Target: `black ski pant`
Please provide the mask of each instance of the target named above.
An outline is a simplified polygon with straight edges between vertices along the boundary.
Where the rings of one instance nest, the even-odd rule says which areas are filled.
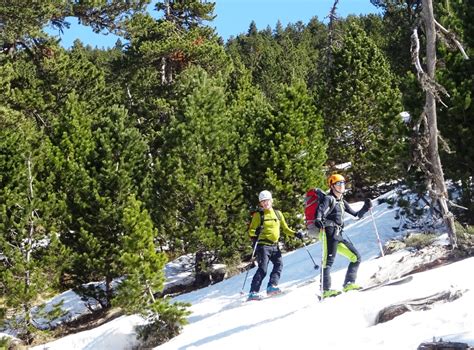
[[[259,292],[262,282],[265,277],[267,273],[269,262],[271,261],[273,265],[268,285],[278,285],[281,274],[283,267],[282,255],[277,243],[273,245],[268,245],[258,244],[256,250],[256,257],[258,265],[258,268],[252,280],[250,292]]]
[[[323,290],[329,290],[331,287],[331,280],[330,271],[335,259],[337,252],[349,259],[350,262],[346,274],[344,282],[344,286],[350,283],[354,283],[356,279],[358,270],[361,260],[360,255],[352,243],[342,237],[342,228],[335,226],[328,226],[323,230],[321,244],[323,245]]]

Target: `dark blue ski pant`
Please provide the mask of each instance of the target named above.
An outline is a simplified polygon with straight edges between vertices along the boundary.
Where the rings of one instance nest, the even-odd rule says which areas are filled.
[[[265,277],[267,273],[269,262],[272,262],[273,268],[271,272],[269,281],[268,285],[278,285],[281,274],[283,267],[282,255],[280,250],[278,244],[270,245],[266,245],[258,244],[256,250],[256,257],[258,265],[258,268],[252,280],[250,292],[259,292],[262,282]]]

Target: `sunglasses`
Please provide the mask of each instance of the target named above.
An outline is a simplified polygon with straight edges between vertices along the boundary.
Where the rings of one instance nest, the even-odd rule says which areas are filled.
[[[334,185],[339,186],[345,185],[346,182],[344,181],[338,181],[337,183],[336,181]]]

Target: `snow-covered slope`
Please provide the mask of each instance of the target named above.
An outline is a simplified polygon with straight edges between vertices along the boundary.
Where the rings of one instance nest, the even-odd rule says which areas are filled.
[[[318,276],[306,249],[302,248],[284,256],[284,267],[280,287],[291,290],[284,295],[255,302],[244,302],[245,296],[240,295],[245,273],[203,289],[179,296],[176,300],[190,302],[192,312],[188,324],[179,336],[157,349],[270,349],[416,349],[421,342],[435,339],[462,341],[474,345],[474,322],[473,311],[474,299],[473,258],[414,275],[413,280],[406,284],[362,292],[350,292],[319,303],[316,296],[319,286],[318,282],[304,283]],[[68,336],[34,349],[130,349],[135,342],[135,336],[132,327],[142,321],[138,316],[123,316],[96,329]],[[371,217],[358,221],[347,218],[345,232],[364,258],[359,270],[358,283],[364,285],[378,271],[388,271],[396,276],[401,268],[400,261],[409,254],[405,251],[377,259],[379,252]],[[432,310],[408,312],[388,322],[374,325],[376,313],[387,305],[409,299],[425,297],[450,288],[464,292],[462,297],[450,303],[435,305]],[[396,235],[391,227],[396,226],[393,210],[383,204],[375,206],[373,210],[379,232],[384,242]],[[333,288],[341,287],[347,264],[345,257],[337,256],[333,269]],[[308,250],[317,262],[320,258],[320,244],[307,245]],[[247,292],[255,269],[248,274],[245,291]],[[363,203],[356,203],[353,209],[358,209]]]
[[[180,298],[194,303],[191,324],[186,327],[181,335],[157,349],[295,349],[415,349],[422,341],[431,341],[433,337],[467,342],[474,345],[474,321],[472,305],[474,305],[473,280],[470,273],[474,267],[474,257],[457,263],[415,275],[413,281],[403,285],[387,287],[372,291],[360,292],[352,292],[318,303],[315,296],[316,283],[298,288],[283,296],[244,304],[233,301],[231,297],[220,295],[217,291],[206,296],[193,293]],[[386,323],[374,325],[376,314],[386,306],[408,299],[425,297],[450,288],[463,290],[470,289],[461,298],[453,302],[436,306],[432,310],[411,312],[402,315]],[[378,268],[378,260],[373,260],[364,264],[361,269],[362,279]],[[339,271],[335,276],[341,281],[345,271]]]

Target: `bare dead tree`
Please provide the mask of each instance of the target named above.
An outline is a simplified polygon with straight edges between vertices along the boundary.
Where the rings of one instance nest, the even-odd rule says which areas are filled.
[[[435,21],[432,0],[422,0],[421,21],[413,28],[411,53],[413,61],[421,87],[425,92],[425,105],[419,122],[416,127],[415,152],[415,160],[427,177],[430,195],[433,201],[439,203],[441,212],[448,231],[450,242],[453,247],[457,247],[457,239],[453,216],[448,207],[449,199],[442,166],[439,154],[439,144],[440,134],[437,125],[436,101],[442,103],[440,95],[443,94],[449,97],[447,91],[435,81],[436,63],[437,62],[436,51],[437,27],[439,30],[437,35],[444,35],[446,40],[451,42],[460,49],[464,56],[467,57],[459,41],[446,29]],[[420,59],[420,42],[418,36],[418,27],[422,23],[426,39],[426,73],[423,69]]]
[[[165,56],[162,56],[160,62],[160,66],[161,84],[163,85],[167,85],[167,84],[172,82],[172,75],[169,62],[169,58]],[[164,8],[165,15],[165,19],[169,21],[172,21],[170,0],[165,0],[164,2],[165,10]]]
[[[335,0],[331,9],[328,16],[329,20],[328,29],[328,47],[327,62],[327,66],[330,70],[331,69],[333,65],[333,48],[335,40],[335,23],[337,19],[336,10],[337,12],[337,7],[339,0]]]
[[[26,266],[24,278],[24,292],[27,296],[31,288],[31,274],[30,267],[31,256],[33,248],[33,237],[35,230],[36,218],[36,214],[34,208],[32,208],[31,211],[29,223],[29,230],[26,239],[24,251]],[[31,155],[27,158],[28,180],[28,198],[30,203],[33,203],[34,198],[33,185],[33,178],[31,168],[32,167],[31,160]],[[31,335],[29,330],[29,326],[33,324],[32,315],[32,307],[29,301],[25,301],[23,305],[23,310],[25,314],[25,322],[29,325],[25,328],[27,329],[27,338],[30,338]]]

